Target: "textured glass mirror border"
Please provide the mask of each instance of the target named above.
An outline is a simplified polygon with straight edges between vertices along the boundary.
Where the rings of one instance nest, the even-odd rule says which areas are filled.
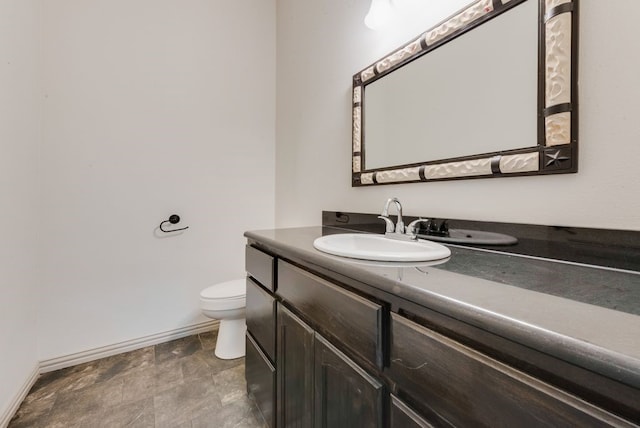
[[[435,160],[368,170],[363,169],[366,152],[362,122],[365,93],[365,86],[464,33],[517,5],[527,0],[476,0],[467,7],[375,63],[353,76],[352,186],[460,179],[568,173],[577,172],[577,48],[578,0],[539,0],[538,119],[538,144],[533,147],[467,156],[453,159]],[[499,111],[495,127],[499,127]]]

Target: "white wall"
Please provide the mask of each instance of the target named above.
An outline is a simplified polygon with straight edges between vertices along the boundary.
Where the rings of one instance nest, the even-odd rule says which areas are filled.
[[[399,22],[377,33],[364,27],[363,20],[369,6],[369,0],[327,0],[319,2],[301,2],[297,0],[277,0],[277,129],[276,220],[278,227],[319,224],[321,209],[379,213],[386,198],[396,196],[402,200],[406,214],[481,220],[640,230],[637,163],[640,158],[640,105],[637,100],[640,57],[631,53],[640,34],[635,18],[640,12],[640,2],[633,0],[619,0],[615,2],[581,2],[580,57],[580,87],[579,174],[393,185],[354,189],[350,185],[351,112],[350,107],[352,75],[450,13],[441,13],[447,2],[432,2],[423,23],[414,17],[410,22]]]
[[[244,276],[244,230],[272,227],[274,223],[275,3],[261,0],[57,0],[44,2],[44,114],[42,243],[44,256],[39,345],[42,360],[187,326],[202,321],[197,298],[200,290],[217,282]],[[164,235],[155,228],[172,213],[179,214],[190,229],[180,234]]]
[[[0,217],[3,230],[0,241],[0,425],[13,400],[37,366],[36,323],[35,297],[37,284],[38,172],[38,150],[40,138],[40,63],[40,10],[38,0],[0,0]]]

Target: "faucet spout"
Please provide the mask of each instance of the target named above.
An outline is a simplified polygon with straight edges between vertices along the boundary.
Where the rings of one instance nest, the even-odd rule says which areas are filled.
[[[390,198],[386,201],[381,217],[388,218],[389,214],[389,208],[392,203],[395,205],[397,213],[397,222],[395,228],[395,233],[400,234],[405,234],[405,227],[402,216],[402,206],[398,198],[394,197],[395,198]]]

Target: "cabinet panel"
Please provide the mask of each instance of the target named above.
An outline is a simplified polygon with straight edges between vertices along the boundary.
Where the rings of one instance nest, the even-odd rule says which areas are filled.
[[[258,285],[251,278],[247,278],[246,283],[246,321],[247,329],[252,335],[270,359],[271,361],[275,361],[275,338],[276,306],[275,299]]]
[[[338,343],[379,367],[383,366],[382,343],[382,329],[383,311],[382,306],[371,302],[355,294],[345,290],[286,262],[278,260],[278,294],[285,300],[289,302],[302,314],[313,323],[316,328],[325,336],[335,338]]]
[[[315,352],[315,428],[349,427],[361,427],[374,428],[383,426],[383,385],[359,367],[345,355],[316,333]]]
[[[406,404],[394,395],[391,395],[390,424],[390,428],[433,428],[434,426],[429,423]]]
[[[314,333],[312,329],[283,306],[278,303],[277,308],[277,371],[278,375],[277,390],[277,419],[278,427],[292,427],[307,428],[311,426],[313,410],[313,383]]]
[[[391,344],[391,363],[388,374],[407,397],[415,397],[415,406],[422,406],[425,414],[437,414],[454,425],[465,426],[632,426],[623,420],[589,404],[432,331],[392,313]]]
[[[269,427],[275,428],[275,369],[251,337],[250,334],[246,335],[245,375],[247,386],[247,393],[252,397]]]
[[[245,266],[247,273],[263,286],[271,291],[275,291],[275,258],[257,249],[247,245],[245,248]]]

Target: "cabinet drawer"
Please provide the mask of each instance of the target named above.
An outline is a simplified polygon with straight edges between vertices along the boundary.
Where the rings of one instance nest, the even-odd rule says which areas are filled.
[[[267,292],[258,285],[253,279],[248,277],[246,280],[246,321],[247,329],[267,355],[271,361],[275,361],[275,335],[276,307],[275,299]]]
[[[579,399],[462,345],[448,338],[395,314],[391,314],[391,363],[388,372],[390,379],[398,384],[405,397],[416,397],[415,406],[428,415],[436,415],[457,426],[632,426],[623,420]]]
[[[245,374],[247,388],[247,392],[253,399],[263,416],[267,424],[271,428],[275,428],[275,370],[274,368],[252,338],[250,334],[246,334],[246,343]]]
[[[278,295],[288,302],[306,318],[312,323],[314,328],[321,332],[324,336],[334,338],[339,343],[373,364],[382,367],[382,333],[381,329],[383,313],[382,306],[369,301],[355,294],[345,290],[291,264],[278,260]]]
[[[250,246],[246,246],[245,255],[245,266],[247,273],[263,286],[271,291],[275,291],[275,258],[257,249]]]

